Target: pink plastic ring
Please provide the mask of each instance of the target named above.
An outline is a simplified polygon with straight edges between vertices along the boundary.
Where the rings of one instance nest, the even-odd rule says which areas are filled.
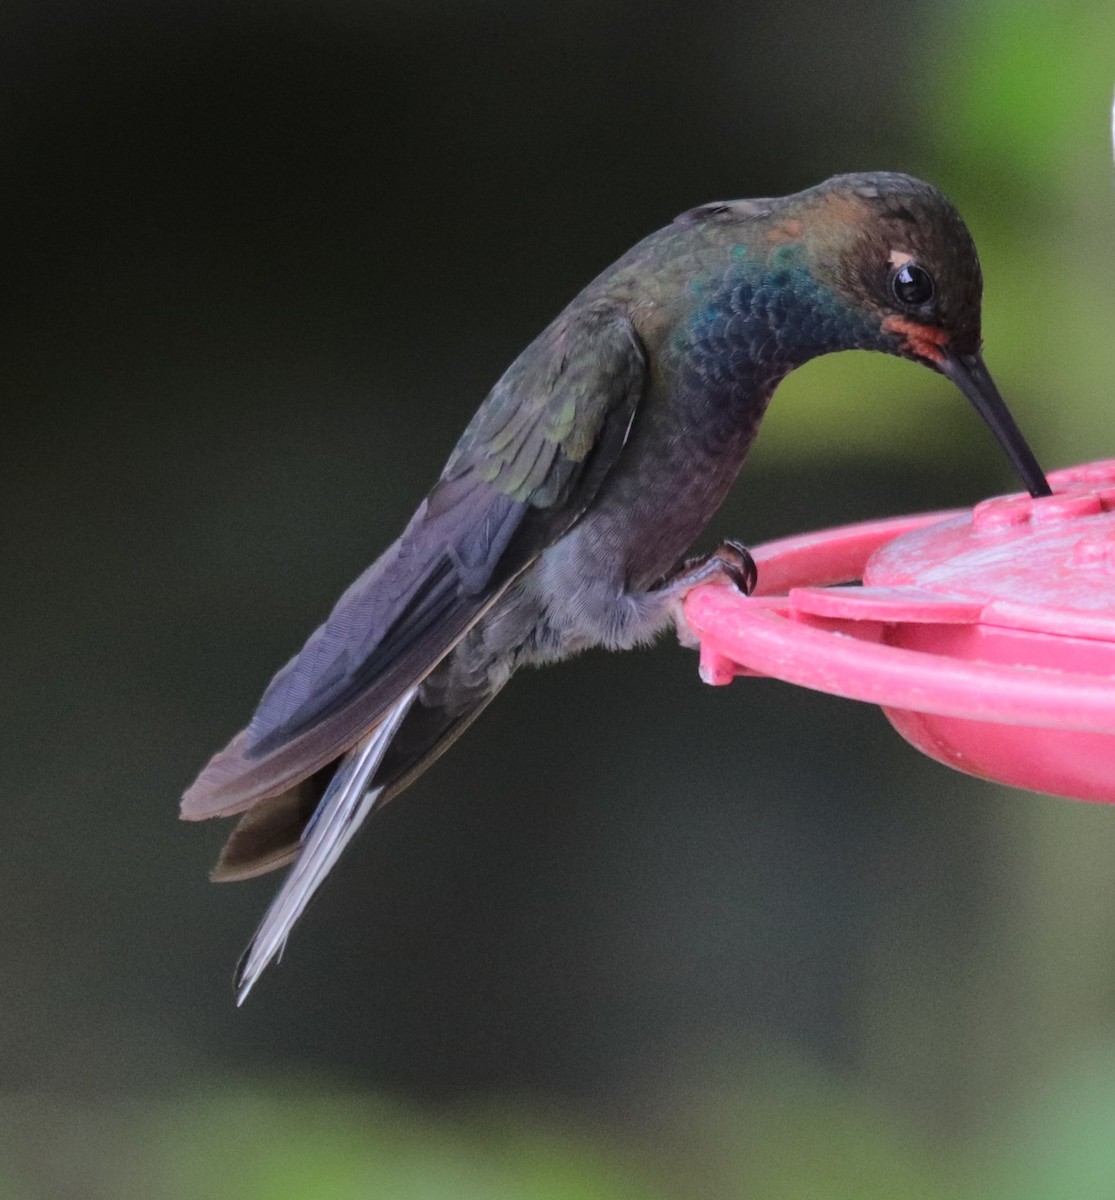
[[[760,578],[752,598],[718,585],[695,589],[684,602],[687,622],[701,644],[701,678],[716,685],[740,675],[761,674],[824,692],[881,705],[899,732],[925,753],[958,769],[1019,786],[1083,799],[1115,801],[1115,460],[1061,471],[1050,478],[1057,492],[1051,498],[994,497],[969,512],[937,513],[864,523],[772,542],[753,551]],[[862,580],[863,587],[831,586]]]

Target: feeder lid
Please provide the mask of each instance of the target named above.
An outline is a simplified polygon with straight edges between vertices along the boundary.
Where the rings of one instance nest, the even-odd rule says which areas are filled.
[[[1115,641],[1115,464],[1114,460],[1058,472],[1049,477],[1056,494],[1036,500],[1025,493],[992,498],[973,508],[887,541],[874,551],[862,570],[863,588],[845,589],[829,588],[817,596],[808,587],[793,590],[794,608],[820,616],[891,621],[972,621],[1063,636],[1072,635]]]
[[[992,498],[976,506],[972,512],[909,534],[880,548],[867,563],[863,580],[866,587],[915,587],[927,603],[936,594],[982,603],[982,622],[1055,634],[1115,639],[1115,460],[1062,471],[1050,476],[1055,495],[1037,500],[1025,494]]]

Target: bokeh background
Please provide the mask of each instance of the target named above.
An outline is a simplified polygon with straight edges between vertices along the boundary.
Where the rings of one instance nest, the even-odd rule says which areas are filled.
[[[522,676],[436,771],[370,823],[243,1011],[234,1009],[230,973],[275,880],[217,889],[205,879],[224,830],[176,822],[177,796],[350,579],[394,536],[501,369],[582,284],[642,235],[702,200],[795,191],[837,171],[886,167],[932,177],[965,212],[985,259],[987,360],[1046,468],[1115,454],[1110,402],[1115,220],[1109,120],[1115,53],[1109,0],[819,3],[445,0],[160,0],[8,0],[0,10],[0,323],[3,667],[0,688],[0,1197],[103,1198],[762,1198],[1103,1198],[1115,1195],[1115,812],[974,782],[917,757],[872,709],[750,679],[716,691],[698,683],[694,656],[671,643]],[[1014,484],[1001,454],[957,392],[910,364],[855,353],[811,363],[781,388],[744,477],[709,535],[759,540],[847,520],[970,503]]]

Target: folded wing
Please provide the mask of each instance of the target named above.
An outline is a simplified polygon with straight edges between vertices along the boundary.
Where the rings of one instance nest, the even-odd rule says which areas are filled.
[[[438,482],[397,541],[353,583],[299,653],[273,679],[248,727],[211,761],[183,798],[182,815],[189,820],[242,812],[264,801],[276,801],[359,743],[410,688],[418,685],[496,601],[508,585],[580,517],[621,452],[646,381],[645,352],[627,316],[609,304],[568,310],[529,347],[501,379],[466,430]]]

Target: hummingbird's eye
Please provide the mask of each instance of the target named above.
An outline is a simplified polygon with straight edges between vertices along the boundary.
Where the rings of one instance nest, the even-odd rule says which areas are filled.
[[[904,306],[914,307],[926,304],[934,295],[934,286],[932,278],[926,270],[915,263],[907,262],[894,271],[891,278],[891,289],[896,299]]]

